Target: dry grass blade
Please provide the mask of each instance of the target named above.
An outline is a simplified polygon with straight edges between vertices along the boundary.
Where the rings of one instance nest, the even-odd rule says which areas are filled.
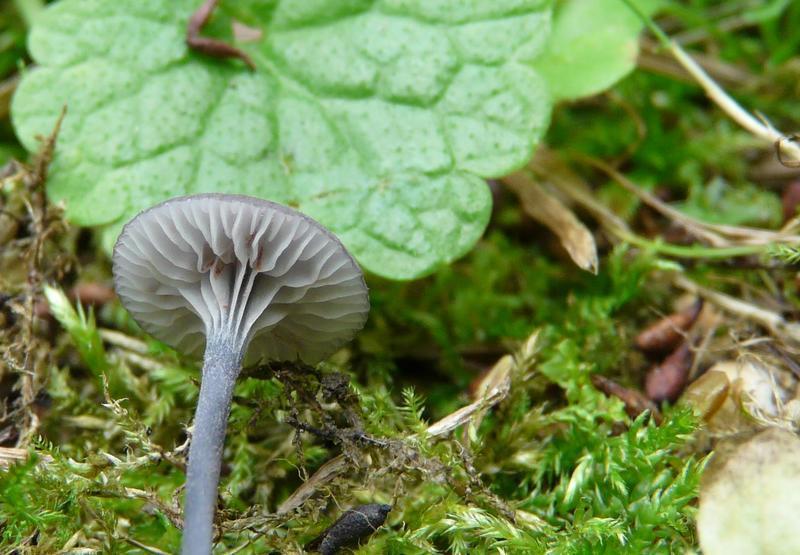
[[[680,224],[697,237],[716,247],[724,247],[736,245],[769,245],[777,242],[784,243],[795,243],[800,242],[800,236],[787,234],[792,229],[788,226],[782,230],[777,231],[741,226],[736,226],[707,223],[690,217],[673,208],[650,193],[643,190],[621,173],[601,160],[592,157],[582,156],[581,160],[605,173],[627,190],[634,194],[644,203],[668,218]]]
[[[656,24],[631,0],[623,0],[626,5],[646,24],[662,44],[705,91],[708,97],[734,121],[753,135],[769,143],[785,150],[795,160],[800,161],[800,146],[795,143],[785,141],[786,135],[777,130],[763,118],[756,118],[748,112],[719,86],[708,74],[681,46],[677,41],[673,40]]]
[[[30,452],[28,449],[13,448],[7,447],[0,447],[0,469],[7,469],[9,466],[26,461],[28,459]],[[52,457],[49,455],[37,454],[40,462],[48,463],[52,461]]]
[[[0,447],[0,468],[7,468],[12,465],[26,460],[28,456],[28,450],[16,448]]]
[[[676,275],[674,282],[677,286],[691,293],[702,297],[727,312],[754,322],[762,326],[778,337],[796,343],[800,343],[800,324],[787,321],[778,313],[754,305],[725,294],[701,286],[682,275]]]
[[[660,53],[658,44],[651,40],[643,39],[641,43],[641,49],[637,62],[637,67],[689,83],[695,83],[694,79],[679,62],[669,55]],[[699,65],[715,79],[727,85],[740,86],[752,82],[756,77],[746,70],[740,67],[721,60],[713,56],[695,52],[693,57]]]
[[[598,200],[585,180],[572,171],[568,165],[561,160],[555,152],[544,146],[540,146],[528,167],[539,179],[549,182],[555,186],[572,200],[586,210],[605,228],[615,234],[631,234],[626,222],[620,218]]]
[[[680,45],[673,41],[669,41],[669,48],[672,54],[687,71],[703,88],[708,96],[737,123],[752,134],[765,140],[772,144],[780,144],[786,136],[770,125],[754,117],[745,110],[716,83],[694,60]],[[800,147],[793,143],[786,143],[784,148],[794,159],[800,161]]]
[[[338,455],[324,464],[306,481],[291,494],[278,508],[276,512],[279,516],[290,512],[298,508],[318,490],[326,484],[333,480],[347,468],[347,461],[343,455]]]
[[[509,187],[519,198],[526,214],[544,225],[558,236],[559,240],[575,263],[582,269],[597,275],[598,267],[598,258],[596,246],[593,235],[568,207],[552,194],[546,190],[530,176],[523,172],[517,172],[502,179],[503,183]]]

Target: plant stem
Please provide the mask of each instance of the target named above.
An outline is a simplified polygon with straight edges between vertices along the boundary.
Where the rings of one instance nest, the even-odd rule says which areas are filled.
[[[768,248],[764,245],[737,245],[726,247],[713,247],[701,245],[677,245],[658,240],[650,240],[641,236],[619,229],[614,233],[622,240],[638,247],[669,256],[692,259],[696,258],[705,259],[726,259],[734,257],[763,254]]]
[[[800,161],[800,147],[770,125],[761,121],[750,114],[729,95],[704,71],[678,43],[670,39],[653,20],[640,10],[632,0],[622,0],[642,21],[685,69],[703,88],[708,96],[734,121],[753,135],[772,143],[779,149],[785,149],[796,161]]]
[[[234,385],[241,368],[242,353],[231,338],[220,334],[211,334],[207,341],[200,391],[194,422],[188,462],[182,548],[182,555],[211,555],[213,523],[216,508],[221,462]]]

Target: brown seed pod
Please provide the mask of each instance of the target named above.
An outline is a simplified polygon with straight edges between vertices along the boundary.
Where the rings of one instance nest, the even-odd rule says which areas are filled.
[[[316,550],[322,555],[335,555],[343,547],[354,543],[361,539],[374,533],[385,521],[392,507],[388,505],[375,503],[358,506],[348,510],[316,539],[306,546],[306,550]]]
[[[111,286],[98,282],[80,282],[74,286],[70,293],[71,298],[80,302],[85,305],[99,306],[107,303],[116,298],[116,294]]]
[[[650,411],[655,422],[660,424],[662,417],[660,412],[654,403],[649,399],[640,391],[624,387],[616,382],[603,376],[595,374],[591,378],[593,385],[599,390],[607,395],[612,395],[622,400],[625,405],[626,413],[632,418],[636,418],[646,410]]]
[[[635,338],[635,344],[640,350],[651,353],[662,353],[674,349],[684,338],[685,333],[690,329],[697,319],[703,309],[703,300],[699,299],[689,307],[679,312],[665,317],[646,328]]]
[[[674,402],[680,395],[686,386],[692,361],[692,354],[689,342],[687,341],[682,344],[658,365],[650,369],[645,379],[645,391],[648,398],[655,402],[669,401]]]
[[[66,294],[71,301],[77,301],[86,306],[100,307],[116,298],[116,294],[111,286],[98,282],[79,282]],[[47,300],[43,298],[39,298],[34,305],[34,315],[39,318],[49,318],[52,314]]]

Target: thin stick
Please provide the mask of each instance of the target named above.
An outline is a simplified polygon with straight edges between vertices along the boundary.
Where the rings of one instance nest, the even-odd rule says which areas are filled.
[[[652,19],[645,14],[630,0],[621,0],[633,11],[654,34],[664,47],[668,49],[676,59],[701,86],[709,97],[732,119],[750,133],[784,149],[788,153],[796,160],[800,162],[800,146],[793,142],[786,140],[786,136],[767,123],[761,121],[749,113],[722,89],[690,56],[679,44],[668,37]]]
[[[152,546],[149,546],[138,541],[133,538],[125,536],[125,540],[132,545],[139,548],[148,553],[156,555],[169,555],[168,553],[157,548]]]
[[[235,47],[220,40],[201,36],[201,31],[210,18],[219,1],[220,0],[206,0],[194,13],[191,17],[187,26],[186,43],[191,49],[213,57],[222,58],[237,58],[241,60],[252,70],[256,69],[255,65],[251,58],[243,51]]]
[[[641,201],[670,219],[679,223],[701,239],[716,247],[724,247],[748,245],[769,245],[780,242],[794,244],[800,241],[800,236],[788,234],[793,230],[793,226],[784,226],[783,230],[775,231],[751,227],[713,224],[692,218],[665,203],[652,194],[640,188],[624,175],[601,160],[593,157],[582,155],[576,155],[579,160],[601,170],[623,187],[638,197]]]
[[[780,314],[740,300],[733,297],[701,286],[682,275],[676,275],[674,279],[675,285],[693,294],[698,295],[728,312],[757,323],[767,329],[775,335],[796,342],[800,342],[800,324],[785,320]]]

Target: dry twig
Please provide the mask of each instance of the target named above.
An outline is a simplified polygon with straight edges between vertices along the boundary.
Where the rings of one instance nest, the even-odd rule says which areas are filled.
[[[474,402],[459,409],[429,426],[425,432],[428,437],[441,437],[448,434],[460,426],[471,423],[474,418],[481,416],[490,408],[505,399],[508,394],[511,382],[511,369],[509,363],[510,356],[502,357],[484,381],[485,386],[481,397]],[[278,507],[276,515],[284,515],[298,508],[313,495],[337,477],[348,468],[347,460],[344,455],[339,455],[325,463]],[[538,331],[526,341],[518,356],[517,364],[530,362],[536,351]]]

